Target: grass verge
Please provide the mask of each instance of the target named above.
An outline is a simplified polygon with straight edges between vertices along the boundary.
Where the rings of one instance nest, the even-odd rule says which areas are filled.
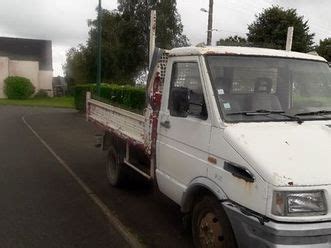
[[[0,99],[0,105],[6,105],[25,106],[46,107],[65,108],[74,108],[74,98],[72,97],[54,97],[52,98],[35,98],[24,100],[18,100]]]

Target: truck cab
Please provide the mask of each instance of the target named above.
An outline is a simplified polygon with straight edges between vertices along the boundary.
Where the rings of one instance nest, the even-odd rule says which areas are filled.
[[[331,247],[331,199],[329,195],[331,188],[331,161],[328,156],[331,151],[331,72],[327,62],[319,56],[278,50],[237,47],[190,47],[173,49],[167,52],[167,62],[162,66],[155,67],[148,86],[149,103],[145,112],[146,119],[144,150],[149,160],[150,178],[155,179],[160,190],[166,195],[181,206],[182,211],[191,219],[194,243],[198,247]],[[127,151],[120,154],[128,154],[129,146],[120,146]]]
[[[328,156],[331,151],[331,103],[331,75],[327,63],[319,57],[291,52],[251,48],[181,48],[170,51],[159,119],[157,146],[157,179],[160,189],[182,206],[184,211],[189,210],[190,194],[196,190],[210,190],[220,200],[234,228],[235,236],[240,236],[237,241],[243,247],[248,244],[268,243],[279,242],[272,239],[261,242],[259,234],[264,233],[266,229],[261,223],[269,227],[283,223],[318,222],[330,220],[331,216],[327,209],[330,204],[328,194],[331,181],[331,161]],[[298,238],[297,224],[287,224],[287,230],[268,229],[278,233],[283,231],[283,244],[297,244],[308,239],[308,232],[302,232]],[[316,235],[315,242],[319,243],[320,236]],[[308,243],[314,241],[313,236]],[[257,223],[251,226],[252,221]]]

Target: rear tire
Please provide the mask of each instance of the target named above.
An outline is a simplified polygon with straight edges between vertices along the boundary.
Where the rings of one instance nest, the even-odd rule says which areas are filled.
[[[110,184],[115,187],[119,187],[123,186],[126,178],[126,165],[124,164],[124,160],[120,154],[116,152],[116,151],[112,146],[109,151],[107,158],[107,164],[106,169],[107,173],[107,177]]]
[[[222,205],[219,200],[214,197],[210,196],[205,196],[201,201],[197,203],[193,210],[192,223],[192,233],[195,247],[200,248],[233,248],[237,247],[233,231],[230,223],[227,217]]]

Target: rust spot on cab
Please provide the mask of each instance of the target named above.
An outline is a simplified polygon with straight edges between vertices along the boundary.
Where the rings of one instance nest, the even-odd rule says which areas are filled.
[[[217,159],[213,157],[208,156],[210,157],[208,157],[208,162],[210,162],[212,164],[217,164]]]

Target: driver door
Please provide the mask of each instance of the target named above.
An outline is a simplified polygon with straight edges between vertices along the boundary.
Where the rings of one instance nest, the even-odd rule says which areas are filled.
[[[206,103],[206,95],[200,71],[201,71],[198,57],[195,58],[189,57],[187,58],[171,58],[168,64],[171,68],[168,72],[166,79],[163,95],[163,100],[160,112],[159,119],[157,145],[157,167],[156,174],[160,190],[178,203],[180,203],[182,194],[193,179],[202,176],[207,176],[207,163],[210,139],[211,125]],[[188,110],[181,106],[183,97],[179,99],[174,92],[189,92],[189,99]]]

